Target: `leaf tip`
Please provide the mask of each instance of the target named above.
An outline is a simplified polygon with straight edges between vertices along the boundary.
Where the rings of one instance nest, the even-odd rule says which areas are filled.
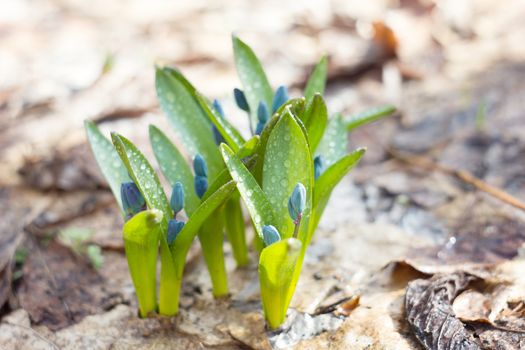
[[[153,224],[157,224],[161,222],[162,220],[164,215],[163,215],[162,211],[161,211],[157,209],[150,209],[148,212],[148,218],[149,222]]]
[[[121,141],[120,140],[120,136],[117,132],[113,131],[110,132],[110,133],[112,141],[115,142],[117,140]]]
[[[95,126],[95,123],[92,121],[87,119],[85,120],[84,121],[84,126],[85,128],[89,128]]]
[[[225,143],[221,143],[219,146],[221,151],[221,153],[223,156],[223,158],[228,158],[233,152],[230,147],[226,144]]]
[[[151,124],[149,124],[148,127],[149,135],[151,136],[153,134],[158,132],[159,130],[155,125]]]

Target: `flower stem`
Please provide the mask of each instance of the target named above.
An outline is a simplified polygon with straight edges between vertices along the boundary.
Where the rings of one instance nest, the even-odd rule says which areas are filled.
[[[174,316],[178,313],[179,305],[179,297],[182,279],[182,267],[177,267],[171,251],[166,242],[161,240],[161,273],[160,280],[159,303],[159,314],[166,316]]]
[[[298,219],[294,221],[295,228],[294,226],[293,238],[297,238],[299,232],[300,222],[301,224],[302,215],[303,214],[299,213],[297,218]]]
[[[228,239],[231,245],[234,257],[238,267],[242,267],[248,265],[249,261],[248,254],[248,250],[246,242],[246,238],[244,220],[241,206],[238,198],[232,198],[226,202],[225,211],[227,218],[225,221],[225,226]]]

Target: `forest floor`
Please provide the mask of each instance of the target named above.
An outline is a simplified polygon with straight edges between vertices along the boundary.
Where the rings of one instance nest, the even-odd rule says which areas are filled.
[[[356,1],[239,1],[144,2],[138,1],[6,0],[0,13],[0,134],[0,349],[265,349],[423,349],[482,349],[525,349],[525,205],[525,3],[521,1]],[[191,250],[183,284],[180,315],[174,319],[139,319],[124,255],[119,211],[92,157],[83,129],[84,119],[96,120],[105,133],[114,130],[132,139],[148,156],[147,124],[170,129],[155,100],[154,63],[176,65],[206,95],[224,101],[227,117],[246,131],[246,121],[234,107],[231,90],[239,84],[235,74],[230,37],[232,31],[250,44],[261,58],[272,84],[290,86],[292,96],[298,96],[310,69],[324,52],[329,55],[328,111],[346,116],[389,102],[399,107],[395,115],[349,134],[349,147],[368,146],[363,162],[337,187],[309,251],[285,327],[274,334],[266,331],[259,301],[255,254],[247,269],[236,269],[227,243],[231,298],[214,300],[197,241]],[[101,247],[103,263],[97,270],[79,250],[88,243]]]

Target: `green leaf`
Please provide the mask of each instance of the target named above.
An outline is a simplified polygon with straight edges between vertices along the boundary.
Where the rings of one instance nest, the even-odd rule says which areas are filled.
[[[395,107],[391,105],[387,105],[378,107],[367,110],[358,114],[353,115],[346,119],[345,120],[346,130],[351,131],[356,128],[360,126],[377,120],[392,114],[396,111]]]
[[[201,200],[196,194],[194,188],[194,177],[186,159],[164,133],[155,126],[151,125],[149,127],[150,142],[156,158],[162,172],[172,186],[178,181],[182,183],[185,194],[185,210],[187,215],[190,216],[200,204]]]
[[[80,253],[81,248],[84,243],[90,240],[94,233],[91,229],[83,228],[71,227],[58,231],[58,237],[57,237],[60,243],[65,246],[69,247],[76,252]]]
[[[115,133],[112,133],[112,139],[118,153],[125,165],[129,173],[144,197],[147,204],[150,209],[154,208],[159,210],[163,213],[162,232],[160,236],[161,264],[161,272],[159,302],[159,313],[166,316],[174,316],[178,311],[178,298],[180,289],[181,279],[176,274],[181,267],[174,265],[174,260],[167,242],[167,221],[173,215],[166,196],[160,184],[158,177],[149,163],[141,152],[127,139]]]
[[[197,99],[202,109],[207,116],[209,120],[213,123],[228,145],[236,152],[241,148],[245,141],[238,131],[224,118],[218,115],[214,109],[210,107],[208,103],[204,97],[198,93],[196,93]]]
[[[315,183],[313,200],[314,214],[311,224],[308,240],[306,241],[308,244],[317,226],[327,204],[330,196],[335,187],[343,178],[359,161],[364,154],[366,150],[365,148],[359,148],[349,154],[348,154],[332,165],[322,173]]]
[[[255,152],[257,148],[259,140],[259,135],[255,135],[247,141],[242,146],[236,154],[240,159],[242,159],[249,156],[252,156]]]
[[[330,119],[323,136],[317,148],[315,153],[322,156],[325,166],[328,167],[337,161],[347,153],[347,135],[344,122],[340,114],[337,114]]]
[[[252,173],[256,179],[259,184],[262,184],[263,162],[265,156],[268,139],[273,129],[277,123],[280,119],[282,114],[275,114],[269,121],[266,125],[262,132],[260,136],[259,141],[255,150],[255,154],[258,156],[258,161]]]
[[[273,91],[269,83],[262,66],[255,54],[249,46],[235,36],[232,36],[233,46],[236,68],[246,96],[250,109],[252,130],[254,130],[257,122],[257,108],[260,102],[264,102],[269,109],[272,105]]]
[[[231,174],[227,168],[224,168],[219,174],[213,182],[209,185],[208,189],[203,196],[201,200],[204,200],[211,196],[217,189],[221,187],[226,183],[232,180]],[[248,169],[252,169],[257,162],[257,160],[255,156],[248,158],[244,159],[241,161]]]
[[[169,67],[163,67],[159,69],[161,69],[167,74],[171,75],[174,79],[180,82],[187,90],[189,92],[195,97],[195,95],[197,91],[196,89],[186,78],[177,68]]]
[[[325,89],[327,72],[327,56],[323,56],[318,64],[316,65],[309,78],[305,88],[304,95],[308,102],[316,93],[323,94]]]
[[[206,219],[222,204],[227,200],[234,191],[236,184],[234,181],[230,181],[221,187],[200,204],[193,214],[188,220],[179,234],[176,238],[173,244],[173,251],[175,260],[177,265],[184,265],[185,258],[193,240],[199,229]]]
[[[138,213],[125,223],[123,230],[124,245],[130,273],[136,291],[139,307],[141,317],[146,317],[150,312],[154,312],[157,306],[156,295],[156,268],[159,238],[162,233],[162,227],[163,215],[161,211],[153,209]]]
[[[186,149],[192,158],[199,153],[206,159],[211,180],[215,177],[223,167],[221,158],[213,137],[212,128],[211,124],[195,98],[192,91],[190,91],[184,81],[177,80],[175,75],[171,74],[169,70],[157,69],[156,74],[156,81],[157,95],[162,109],[167,116]]]
[[[297,281],[294,277],[296,269],[301,267],[296,265],[301,252],[302,243],[297,239],[293,238],[288,238],[273,244],[265,248],[261,253],[258,268],[261,292],[261,296],[265,317],[271,329],[277,329],[284,321],[286,317],[286,312],[292,296],[294,292]]]
[[[281,106],[278,110],[267,123],[260,136],[255,152],[259,160],[252,171],[252,173],[256,179],[259,184],[262,184],[262,180],[263,162],[265,155],[267,142],[269,137],[275,126],[285,112],[286,111],[291,111],[292,114],[302,116],[304,109],[304,98],[298,98],[287,101],[283,106]]]
[[[301,224],[300,234],[305,231],[311,207],[313,176],[313,168],[312,159],[306,137],[297,121],[288,110],[276,124],[268,139],[263,169],[263,189],[272,205],[275,215],[275,225],[282,237],[287,238],[292,236],[294,229],[294,224],[288,213],[288,200],[298,182],[305,186],[307,195],[306,206]]]
[[[307,131],[308,136],[310,145],[312,151],[315,151],[324,134],[328,119],[327,114],[327,108],[325,102],[320,94],[316,94],[309,101],[304,112],[303,122]]]
[[[262,238],[262,226],[266,225],[275,224],[274,219],[274,215],[271,204],[253,176],[243,163],[236,157],[231,149],[227,145],[223,144],[220,147],[224,161],[230,173],[233,180],[237,182],[237,187],[244,201],[252,219],[258,235]]]
[[[166,221],[173,216],[169,203],[163,189],[157,176],[151,165],[140,151],[126,138],[116,133],[112,133],[112,139],[116,149],[120,157],[124,163],[129,173],[142,194],[149,208],[154,208],[160,210],[164,215]]]
[[[103,266],[104,260],[104,256],[103,256],[101,247],[95,244],[89,244],[86,248],[86,254],[89,260],[91,265],[96,269],[98,270]]]
[[[96,124],[90,121],[85,121],[85,127],[88,139],[94,156],[100,169],[105,177],[123,214],[123,210],[120,191],[122,182],[123,183],[132,181],[131,180],[125,167],[111,142],[101,133]]]
[[[298,116],[304,123],[303,117],[305,109],[305,100],[304,96],[299,98],[295,98],[288,101],[284,104],[275,112],[273,116],[277,115],[279,116],[283,114],[286,110],[290,110],[293,115]]]

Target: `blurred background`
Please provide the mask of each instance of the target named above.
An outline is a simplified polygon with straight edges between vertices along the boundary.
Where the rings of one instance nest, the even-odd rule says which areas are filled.
[[[449,0],[299,1],[288,2],[276,1],[89,1],[3,0],[0,13],[0,143],[2,168],[0,179],[4,184],[17,182],[16,170],[22,165],[25,157],[44,154],[58,142],[79,141],[83,119],[102,120],[132,118],[158,112],[153,85],[153,64],[165,64],[179,67],[204,93],[212,97],[230,100],[232,88],[239,85],[234,68],[230,36],[235,33],[252,46],[261,59],[274,86],[283,84],[293,88],[302,87],[311,68],[322,54],[328,54],[330,62],[328,99],[331,113],[342,112],[346,115],[386,102],[396,104],[403,112],[403,122],[409,123],[426,115],[448,115],[459,108],[475,110],[481,103],[485,103],[491,115],[497,113],[503,98],[510,114],[523,105],[515,92],[507,91],[516,79],[523,77],[525,25],[522,20],[525,10],[524,1]]]
[[[272,86],[287,85],[293,98],[300,95],[310,71],[324,53],[329,57],[327,100],[330,113],[340,112],[346,117],[375,106],[393,104],[399,109],[393,117],[368,125],[349,136],[350,147],[367,146],[369,150],[359,169],[336,191],[309,260],[293,307],[312,312],[335,287],[348,293],[365,286],[369,273],[400,257],[425,258],[425,264],[496,262],[517,256],[525,239],[524,214],[456,176],[461,170],[525,202],[525,1],[521,0],[297,0],[293,1],[253,0],[140,1],[136,0],[1,0],[0,11],[0,303],[5,311],[26,309],[32,324],[58,330],[82,320],[87,315],[104,312],[116,305],[134,303],[119,234],[121,222],[111,196],[86,143],[82,121],[95,120],[106,133],[115,129],[135,142],[149,156],[147,125],[153,123],[170,133],[168,123],[158,108],[154,86],[154,65],[177,66],[206,96],[222,100],[227,116],[248,133],[246,117],[234,107],[232,89],[239,86],[232,57],[231,36],[233,32],[252,47],[262,61]],[[79,262],[65,237],[84,236],[101,248],[106,267],[97,273]],[[185,288],[200,288],[209,301],[206,273],[199,262],[188,271],[197,277]],[[21,336],[0,332],[0,343]],[[195,303],[191,292],[182,301],[186,306]],[[208,343],[224,338],[212,332]],[[379,334],[389,328],[375,323]],[[238,289],[246,278],[237,277]],[[369,337],[368,330],[354,331]],[[22,255],[35,249],[39,254]]]

